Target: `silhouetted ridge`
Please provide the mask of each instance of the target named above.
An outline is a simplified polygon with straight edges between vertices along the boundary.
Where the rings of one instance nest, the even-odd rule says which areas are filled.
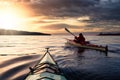
[[[0,29],[0,35],[52,35],[50,34],[38,32],[33,32],[23,31],[11,30]]]
[[[120,32],[102,32],[97,35],[102,36],[106,36],[113,35],[114,36],[115,35],[120,36]]]

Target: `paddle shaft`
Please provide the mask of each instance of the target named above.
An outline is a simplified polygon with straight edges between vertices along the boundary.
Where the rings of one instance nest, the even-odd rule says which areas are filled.
[[[75,37],[77,37],[75,35],[66,28],[65,29],[66,31],[71,34]]]

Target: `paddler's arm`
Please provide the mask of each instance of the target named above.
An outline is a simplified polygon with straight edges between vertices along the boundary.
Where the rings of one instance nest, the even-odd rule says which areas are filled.
[[[76,37],[75,35],[74,39],[78,39],[77,35]]]

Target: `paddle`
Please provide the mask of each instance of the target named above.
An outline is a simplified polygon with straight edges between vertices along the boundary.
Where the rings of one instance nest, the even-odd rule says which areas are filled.
[[[69,33],[76,37],[76,36],[65,27],[65,30]],[[85,42],[88,44],[91,42],[87,41]]]
[[[76,37],[76,36],[65,27],[65,30],[69,33]]]

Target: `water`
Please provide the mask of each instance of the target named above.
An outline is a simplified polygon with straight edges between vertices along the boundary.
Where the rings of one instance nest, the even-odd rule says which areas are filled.
[[[109,56],[105,56],[105,53],[99,51],[87,49],[80,49],[73,47],[69,47],[65,45],[66,41],[65,38],[73,39],[72,38],[74,37],[70,35],[53,35],[51,36],[0,36],[0,80],[24,80],[24,79],[29,71],[29,69],[27,69],[31,66],[32,68],[42,56],[45,52],[45,48],[48,47],[50,47],[50,52],[59,65],[59,66],[64,74],[68,80],[120,80],[120,37],[118,36],[85,36],[87,40],[88,40],[92,43],[96,44],[103,45],[103,46],[108,45],[109,50],[108,55]]]

